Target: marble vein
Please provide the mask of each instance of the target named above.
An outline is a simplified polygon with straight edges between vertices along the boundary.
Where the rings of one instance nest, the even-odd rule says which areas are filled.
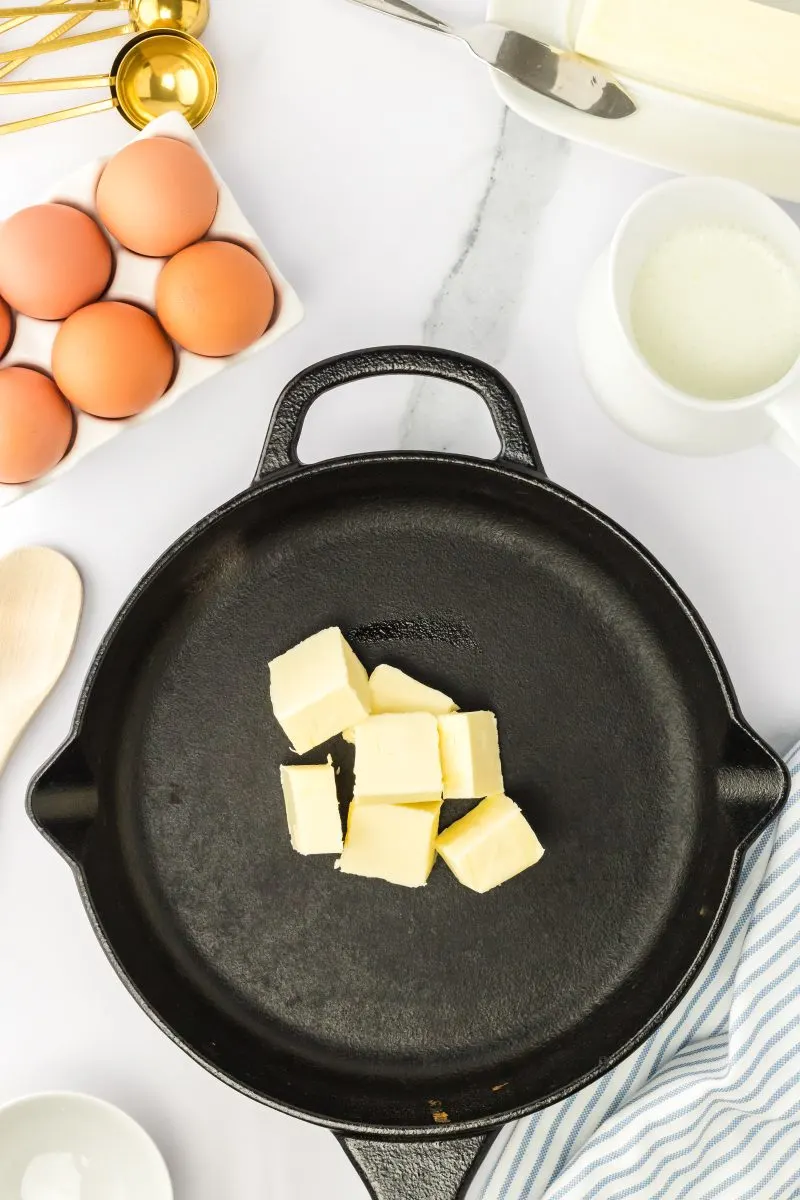
[[[570,149],[570,143],[523,120],[509,110],[504,110],[485,186],[455,262],[439,288],[423,327],[423,342],[473,354],[495,365],[501,365],[516,321],[528,275],[535,262],[535,246],[541,218],[558,189]],[[400,447],[458,452],[474,449],[475,439],[465,426],[464,407],[455,389],[422,379],[413,385],[400,425]]]

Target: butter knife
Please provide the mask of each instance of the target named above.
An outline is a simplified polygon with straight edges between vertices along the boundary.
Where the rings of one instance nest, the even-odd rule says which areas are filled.
[[[527,35],[494,23],[488,23],[460,30],[403,0],[350,0],[365,7],[411,22],[464,41],[478,58],[522,85],[571,108],[605,119],[621,119],[636,113],[636,104],[619,83],[596,63],[572,52],[558,49]]]

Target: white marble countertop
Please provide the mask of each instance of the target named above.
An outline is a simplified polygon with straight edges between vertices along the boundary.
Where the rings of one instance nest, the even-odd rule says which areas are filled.
[[[167,1156],[178,1200],[309,1200],[359,1200],[365,1192],[331,1135],[275,1114],[223,1087],[163,1037],[121,986],[90,929],[68,869],[36,833],[23,812],[27,781],[66,733],[84,675],[105,628],[146,567],[187,526],[249,483],[277,392],[295,371],[324,356],[368,345],[426,341],[471,352],[500,367],[520,390],[549,475],[606,511],[646,543],[692,597],[722,649],[748,719],[781,750],[800,732],[800,638],[796,637],[800,563],[793,546],[794,516],[800,503],[800,472],[767,447],[715,461],[672,458],[631,441],[599,411],[582,380],[576,353],[575,308],[585,274],[631,201],[660,177],[658,172],[561,142],[505,113],[482,69],[456,45],[359,10],[341,0],[218,0],[207,40],[221,67],[221,100],[201,138],[308,308],[305,324],[273,348],[185,398],[162,418],[119,439],[63,479],[0,514],[0,554],[29,543],[53,544],[75,559],[87,584],[86,612],[74,658],[63,681],[28,733],[0,783],[0,1102],[35,1090],[82,1089],[116,1102],[145,1124]],[[492,454],[493,434],[478,400],[394,380],[353,388],[319,404],[308,422],[302,449],[308,459],[355,450],[407,446]],[[0,216],[34,199],[62,174],[125,143],[131,131],[111,112],[0,141]],[[108,69],[109,44],[47,60],[47,75]],[[73,101],[63,96],[2,100],[6,119]],[[443,15],[480,16],[475,0],[440,0]]]

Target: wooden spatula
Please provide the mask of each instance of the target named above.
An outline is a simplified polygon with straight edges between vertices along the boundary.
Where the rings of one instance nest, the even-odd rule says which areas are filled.
[[[4,768],[19,738],[63,673],[73,648],[81,614],[83,595],[82,581],[74,565],[60,553],[48,548],[33,547],[19,550],[0,560],[0,772]]]

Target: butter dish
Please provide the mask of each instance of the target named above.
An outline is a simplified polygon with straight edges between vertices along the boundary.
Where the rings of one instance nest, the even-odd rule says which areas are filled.
[[[759,115],[633,80],[621,73],[619,78],[637,104],[637,112],[624,121],[610,122],[593,121],[589,116],[555,105],[495,72],[492,77],[497,91],[510,108],[529,121],[566,138],[665,169],[687,174],[713,175],[736,179],[785,200],[800,201],[800,172],[795,168],[800,154],[800,124]],[[559,46],[574,47],[584,0],[488,0],[488,18]]]

